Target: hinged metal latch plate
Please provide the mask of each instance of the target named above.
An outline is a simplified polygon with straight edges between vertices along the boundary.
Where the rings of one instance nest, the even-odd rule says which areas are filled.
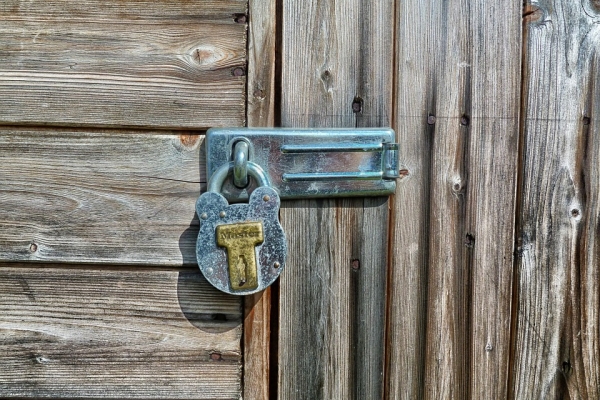
[[[348,129],[217,128],[208,129],[206,140],[207,166],[207,177],[211,177],[213,173],[223,165],[229,163],[251,162],[259,165],[267,173],[271,185],[279,192],[281,199],[316,198],[350,196],[373,196],[388,195],[394,193],[396,186],[395,180],[398,176],[398,145],[395,141],[394,130],[387,128]],[[229,202],[245,201],[258,184],[251,179],[245,188],[235,187],[232,179],[228,179],[222,187],[221,192]],[[242,177],[236,177],[236,182],[245,182]],[[236,172],[244,170],[236,166]],[[244,141],[247,145],[239,145]]]

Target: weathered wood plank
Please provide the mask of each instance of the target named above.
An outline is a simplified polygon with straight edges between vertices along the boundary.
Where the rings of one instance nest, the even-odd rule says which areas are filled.
[[[204,160],[200,158],[202,136],[194,134],[181,135],[131,132],[27,129],[0,129],[0,253],[1,260],[168,265],[196,265],[195,246],[198,224],[195,214],[195,202],[204,184]]]
[[[433,129],[425,121],[432,106],[432,95],[428,95],[435,84],[428,82],[428,70],[432,68],[432,63],[435,52],[428,53],[422,46],[426,43],[430,29],[436,25],[430,16],[435,3],[406,1],[397,3],[395,24],[396,34],[395,70],[394,105],[395,116],[393,124],[399,142],[400,174],[392,204],[390,238],[390,268],[388,310],[387,354],[386,365],[386,394],[388,399],[423,399],[426,341],[428,246],[430,201],[431,139]]]
[[[247,119],[248,126],[257,127],[270,127],[274,125],[275,109],[275,99],[276,25],[276,2],[272,0],[249,0],[250,17],[248,39],[248,76]]]
[[[383,373],[388,207],[385,199],[354,199],[287,202],[280,215],[289,240],[289,262],[280,280],[279,379],[278,396],[285,399],[304,398],[348,399],[381,398],[383,394]],[[342,3],[333,1],[300,1],[283,1],[281,126],[328,127],[389,126],[391,115],[392,41],[391,37],[392,3],[355,0]]]
[[[543,1],[526,5],[524,13],[526,38],[525,76],[523,108],[525,139],[523,161],[522,203],[519,224],[518,327],[516,336],[513,397],[518,398],[598,398],[600,394],[600,324],[598,315],[600,302],[598,224],[600,212],[598,208],[600,180],[600,132],[596,118],[600,115],[598,53],[600,49],[600,8],[597,1]]]
[[[248,69],[247,124],[251,127],[270,127],[274,126],[275,102],[275,73],[276,5],[275,1],[250,0],[249,2]],[[271,288],[267,288],[264,292],[245,297],[244,340],[244,400],[270,400],[270,379],[271,303]]]
[[[463,251],[472,252],[471,271],[472,292],[471,317],[472,332],[470,347],[471,370],[467,372],[470,378],[470,394],[473,399],[492,398],[507,398],[509,391],[511,337],[512,295],[514,268],[515,219],[519,141],[519,107],[521,80],[522,25],[519,19],[522,10],[518,2],[506,0],[495,2],[477,2],[472,5],[471,32],[474,50],[472,54],[470,87],[472,92],[470,99],[471,130],[468,149],[468,169],[466,177],[466,197],[472,201],[467,210],[468,231],[463,232]]]
[[[504,1],[493,4],[457,1],[446,2],[409,1],[397,3],[397,61],[395,123],[401,145],[401,177],[395,199],[390,296],[389,348],[388,371],[388,397],[393,398],[506,398],[510,355],[510,329],[513,232],[517,160],[520,48],[519,3]]]
[[[243,373],[244,377],[243,398],[247,400],[260,399],[268,400],[270,392],[270,367],[271,315],[271,288],[269,287],[264,291],[244,297],[245,314],[244,319],[244,360]]]
[[[10,266],[5,264],[0,269],[0,388],[1,397],[112,398],[173,398],[238,399],[241,393],[241,299],[221,293],[208,284],[197,270],[176,270],[108,269]]]
[[[236,13],[246,13],[246,3],[242,1],[215,2],[206,0],[165,2],[112,0],[107,2],[71,1],[25,2],[10,0],[0,4],[0,103],[0,123],[13,124],[125,127],[202,128],[213,126],[244,125],[245,82],[244,75],[246,60],[246,27],[234,21]]]
[[[188,23],[210,21],[230,22],[238,14],[245,14],[247,7],[247,0],[195,0],[191,1],[179,0],[159,3],[153,0],[104,0],[100,2],[85,0],[80,1],[66,0],[47,0],[40,2],[13,0],[4,0],[0,5],[0,14],[4,20],[38,20],[42,19],[66,21],[73,20],[98,21],[112,22],[116,19],[122,20],[163,21],[171,23]]]

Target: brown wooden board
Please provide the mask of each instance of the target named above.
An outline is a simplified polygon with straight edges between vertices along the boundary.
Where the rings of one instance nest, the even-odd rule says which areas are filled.
[[[275,74],[276,52],[276,5],[274,0],[249,0],[249,9],[248,55],[247,100],[247,124],[251,127],[270,127],[274,126],[275,110]]]
[[[400,180],[393,208],[394,220],[390,243],[392,258],[389,311],[388,398],[423,398],[490,399],[507,397],[509,374],[513,236],[519,124],[519,105],[521,41],[520,6],[518,2],[426,2],[408,1],[396,3],[396,46],[395,125],[400,143]]]
[[[275,1],[249,0],[248,67],[248,80],[247,123],[249,127],[270,127],[274,126],[275,108],[275,92],[276,8]],[[245,311],[244,326],[244,379],[243,396],[245,400],[267,400],[271,398],[270,380],[271,370],[270,360],[271,356],[270,350],[271,340],[276,340],[276,336],[271,335],[272,326],[276,328],[277,322],[271,320],[271,287],[264,291],[244,298]]]
[[[287,203],[282,206],[281,218],[288,237],[289,251],[287,266],[280,279],[278,361],[278,397],[286,399],[350,399],[381,398],[383,394],[383,370],[387,253],[388,204],[386,198],[368,199],[308,200]],[[344,2],[328,1],[300,1],[284,0],[282,9],[281,94],[281,125],[288,127],[333,127],[388,126],[391,120],[392,42],[392,3],[357,0]]]
[[[598,241],[600,210],[600,144],[598,118],[600,114],[600,71],[599,67],[600,33],[598,24],[600,9],[598,2],[543,1],[527,4],[524,11],[525,52],[523,96],[524,136],[522,193],[518,237],[518,306],[512,394],[514,398],[552,398],[591,399],[600,397],[600,288],[599,283],[600,247]]]
[[[138,0],[77,1],[73,0],[28,2],[9,0],[0,5],[0,219],[0,398],[164,398],[239,399],[242,395],[242,300],[213,289],[197,270],[195,252],[197,229],[194,204],[205,182],[201,131],[207,127],[245,124],[246,27],[247,1],[231,0],[162,1]],[[189,269],[155,267],[194,265]]]
[[[13,124],[125,127],[199,128],[244,125],[245,95],[246,36],[245,25],[234,22],[237,14],[246,12],[247,2],[230,0],[219,2],[211,0],[157,2],[153,1],[114,0],[99,2],[73,0],[27,2],[7,0],[0,5],[0,123]]]
[[[0,260],[161,265],[196,265],[195,245],[199,224],[195,215],[195,202],[205,184],[203,151],[199,150],[203,137],[196,134],[158,134],[154,132],[141,133],[122,131],[87,131],[65,128],[52,130],[7,128],[0,130],[0,244]]]
[[[67,268],[55,266],[18,266],[4,264],[0,270],[0,392],[1,397],[110,398],[161,398],[238,399],[241,394],[240,380],[241,368],[241,315],[240,298],[221,293],[207,283],[198,270],[120,269]]]

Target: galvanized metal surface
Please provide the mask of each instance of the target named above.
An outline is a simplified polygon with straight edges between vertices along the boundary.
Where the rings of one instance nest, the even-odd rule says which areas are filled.
[[[233,175],[234,181],[234,185],[239,188],[245,188],[248,184],[248,158],[249,144],[245,141],[237,141],[235,145],[233,158],[234,164]]]
[[[398,147],[393,129],[384,128],[360,129],[264,129],[242,128],[213,128],[208,131],[206,139],[207,159],[207,173],[210,177],[223,166],[237,159],[242,160],[246,154],[233,150],[248,147],[247,159],[249,164],[254,162],[265,171],[271,185],[279,194],[282,199],[354,196],[380,196],[394,193],[396,185],[395,180],[398,175]],[[253,180],[244,188],[237,187],[231,179],[227,179],[220,191],[230,202],[237,202],[246,200],[251,192],[260,184]],[[237,170],[241,171],[243,162],[239,161]],[[243,142],[243,147],[237,144]]]
[[[230,162],[222,164],[212,175],[207,187],[207,191],[212,192],[220,193],[224,184],[231,173],[235,168],[235,161],[230,161]],[[271,186],[269,177],[259,165],[252,162],[246,162],[246,168],[249,176],[252,176],[258,184],[258,186]]]

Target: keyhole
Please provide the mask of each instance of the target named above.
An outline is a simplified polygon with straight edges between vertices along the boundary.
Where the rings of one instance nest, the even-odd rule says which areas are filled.
[[[248,266],[244,255],[239,255],[237,266],[240,279],[239,286],[243,286],[246,282],[246,270]]]

